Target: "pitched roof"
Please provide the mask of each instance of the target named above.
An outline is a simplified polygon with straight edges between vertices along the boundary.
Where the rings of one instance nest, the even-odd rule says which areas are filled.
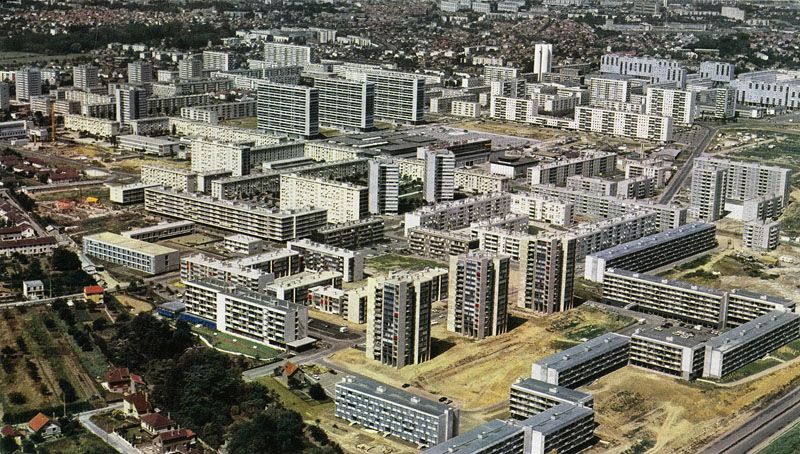
[[[28,422],[28,426],[33,432],[38,432],[47,425],[52,422],[50,418],[44,414],[40,412],[35,416]]]
[[[163,442],[172,442],[177,440],[186,439],[190,439],[195,437],[195,433],[190,429],[182,429],[174,430],[162,432],[157,437]]]
[[[1,428],[0,429],[0,435],[8,437],[13,437],[17,435],[18,434],[15,428],[10,425],[6,425]]]
[[[100,295],[104,294],[104,290],[105,291],[103,287],[98,285],[93,285],[95,286],[86,286],[83,290],[85,295]]]
[[[291,362],[287,362],[284,367],[284,374],[287,376],[291,376],[299,370],[299,366]]]
[[[131,381],[137,384],[145,385],[145,382],[141,376],[135,374],[131,374],[130,377]]]
[[[130,380],[131,376],[127,368],[116,368],[106,373],[105,379],[107,383],[113,383],[122,381],[126,381]]]
[[[128,395],[123,398],[124,400],[134,406],[137,412],[141,414],[145,413],[149,413],[151,408],[148,399],[146,395],[142,393],[136,393],[134,394]]]
[[[145,415],[140,418],[142,423],[147,425],[156,429],[166,428],[175,425],[175,422],[159,413],[152,413]]]

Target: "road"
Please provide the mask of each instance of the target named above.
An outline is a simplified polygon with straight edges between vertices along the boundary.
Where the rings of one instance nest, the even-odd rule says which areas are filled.
[[[707,454],[744,454],[752,451],[771,436],[787,426],[800,419],[800,388],[796,388],[787,394],[769,404],[766,408],[758,412],[740,426],[732,430],[705,447],[702,451]]]
[[[142,454],[142,451],[128,444],[122,437],[115,433],[109,433],[105,431],[90,420],[92,416],[122,408],[122,403],[117,403],[103,408],[78,414],[78,420],[82,426],[100,438],[106,443],[118,452],[125,454]]]
[[[27,300],[15,302],[7,303],[0,303],[0,309],[24,306],[32,306],[37,305],[48,304],[58,299],[83,298],[83,293],[78,293],[76,294],[64,295],[51,298],[46,298],[34,300]]]
[[[717,127],[705,126],[699,126],[705,133],[705,134],[689,156],[686,161],[677,173],[670,181],[661,198],[659,202],[663,204],[668,204],[683,185],[686,179],[690,174],[694,158],[699,156],[706,151],[717,131]]]

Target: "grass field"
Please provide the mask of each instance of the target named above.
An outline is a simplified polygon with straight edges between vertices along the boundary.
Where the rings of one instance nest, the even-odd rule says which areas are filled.
[[[366,259],[365,267],[377,273],[387,273],[391,271],[402,270],[416,271],[431,267],[447,267],[447,264],[430,260],[394,254],[388,254],[377,257]]]
[[[776,350],[769,355],[779,359],[785,361],[791,360],[800,356],[800,340],[795,340]]]
[[[722,378],[720,381],[724,383],[733,382],[764,371],[781,363],[778,359],[772,358],[763,358],[750,363],[742,367],[731,372]]]
[[[778,454],[795,453],[800,452],[800,424],[797,424],[789,430],[773,441],[766,447],[758,452],[758,454]]]
[[[265,359],[272,358],[279,355],[280,351],[249,340],[240,338],[224,333],[208,329],[208,328],[197,326],[192,326],[192,331],[205,339],[216,348],[236,353],[240,353]]]
[[[4,385],[0,397],[4,413],[18,413],[56,406],[60,404],[62,392],[58,382],[64,380],[74,388],[77,399],[73,402],[83,402],[91,400],[100,394],[100,390],[94,378],[100,369],[106,369],[99,352],[83,352],[78,348],[71,336],[66,333],[66,325],[46,306],[27,309],[23,315],[16,310],[7,309],[0,312],[4,329],[0,330],[0,348],[10,347],[14,349],[15,354],[12,367],[0,369],[0,380]],[[13,392],[21,394],[25,399],[24,403],[12,404],[7,397]],[[88,374],[84,363],[94,369]],[[51,319],[49,326],[44,322]]]
[[[101,186],[96,187],[80,188],[70,189],[62,191],[42,193],[33,195],[33,198],[38,201],[45,201],[68,200],[79,202],[85,202],[87,197],[95,197],[99,199],[101,203],[110,204],[109,195],[109,188]]]
[[[112,454],[117,452],[94,434],[86,433],[82,433],[80,435],[56,439],[37,445],[37,453],[42,454],[81,454],[91,452],[94,454]]]
[[[226,120],[221,123],[226,126],[231,126],[250,129],[254,129],[257,128],[257,117],[242,117],[244,118],[232,119]]]
[[[574,339],[589,333],[598,333],[617,330],[632,323],[633,319],[610,314],[588,307],[580,307],[569,312],[546,318],[531,318],[514,317],[511,323],[513,327],[508,333],[478,341],[462,337],[447,331],[443,324],[435,325],[432,330],[434,357],[429,361],[397,370],[368,359],[362,351],[353,348],[340,351],[331,357],[332,361],[347,369],[394,386],[408,383],[434,396],[448,396],[461,408],[466,420],[477,422],[489,415],[507,410],[508,388],[518,377],[529,376],[532,362],[556,351],[560,342],[574,343]],[[462,424],[462,430],[470,430],[469,424]]]
[[[333,401],[318,402],[305,396],[299,395],[288,389],[272,377],[267,376],[258,379],[258,383],[275,392],[280,398],[283,404],[288,408],[299,413],[307,421],[314,421],[320,417],[320,414],[330,407],[334,406]]]

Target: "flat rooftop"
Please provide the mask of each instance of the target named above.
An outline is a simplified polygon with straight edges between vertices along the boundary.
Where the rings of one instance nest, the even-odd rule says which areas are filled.
[[[333,279],[342,277],[342,273],[331,271],[323,271],[319,272],[309,271],[304,271],[299,273],[275,279],[272,283],[267,286],[270,288],[294,288],[305,285],[327,281]]]
[[[617,268],[608,268],[605,275],[615,275],[637,279],[659,285],[673,287],[696,293],[700,293],[719,298],[724,296],[722,291],[689,283],[682,281],[672,279],[668,279],[648,274],[634,272]]]
[[[126,249],[153,256],[179,252],[177,250],[156,244],[130,238],[111,232],[103,232],[96,234],[84,237],[84,241],[88,239],[115,246],[121,248]]]
[[[590,408],[566,403],[562,403],[527,419],[516,423],[521,426],[530,428],[545,435],[555,432],[570,426],[577,421],[590,415],[593,415],[594,411]]]
[[[416,410],[423,413],[434,416],[438,416],[443,414],[450,408],[448,405],[430,400],[367,378],[349,375],[343,379],[335,386],[345,388],[358,393]]]
[[[512,384],[512,388],[516,388],[533,392],[543,395],[549,396],[555,399],[567,400],[573,402],[577,402],[581,403],[593,400],[593,395],[574,389],[552,384],[531,378],[526,378],[518,381]]]
[[[193,221],[177,221],[173,222],[161,223],[155,225],[134,229],[126,231],[120,233],[129,235],[136,234],[141,234],[153,232],[158,232],[171,229],[178,228],[189,227],[195,224]]]
[[[631,338],[641,338],[672,345],[691,348],[704,343],[718,335],[718,331],[709,328],[703,327],[699,329],[677,326],[662,326],[637,328],[631,335]]]
[[[523,429],[513,423],[496,419],[483,424],[470,431],[457,436],[445,442],[434,446],[424,451],[424,454],[472,454],[514,436],[522,437]]]
[[[622,335],[615,333],[608,333],[589,340],[583,343],[548,356],[536,362],[536,363],[549,368],[557,370],[567,370],[588,360],[607,353],[628,344],[631,339],[627,336]]]
[[[777,328],[800,318],[800,315],[792,312],[772,311],[751,321],[734,328],[718,336],[711,339],[707,342],[707,346],[723,352],[734,349],[755,339]]]
[[[592,255],[599,259],[610,260],[614,258],[648,249],[660,244],[695,234],[699,232],[710,230],[715,231],[714,224],[702,222],[693,222],[695,223],[686,224],[677,228],[650,235],[637,240],[625,243],[603,250]]]

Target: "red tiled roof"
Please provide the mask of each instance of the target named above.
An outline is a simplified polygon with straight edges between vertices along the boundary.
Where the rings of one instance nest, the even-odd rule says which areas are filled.
[[[284,367],[284,372],[286,376],[291,376],[299,370],[299,366],[291,362],[287,362],[285,366]]]
[[[145,383],[141,376],[135,374],[131,374],[130,377],[131,381],[132,381],[137,384],[145,384]]]
[[[105,291],[103,287],[98,285],[94,285],[96,286],[88,286],[84,287],[83,291],[85,295],[100,295],[104,294],[104,290]]]
[[[130,374],[128,368],[117,368],[106,373],[105,379],[107,383],[113,383],[130,380]]]
[[[43,428],[49,423],[51,422],[50,418],[40,412],[29,421],[28,426],[33,432],[39,432]]]
[[[194,433],[191,429],[187,429],[183,429],[173,430],[160,433],[157,437],[163,442],[170,442],[183,439],[190,439],[195,437]]]
[[[141,422],[157,430],[173,426],[175,422],[159,413],[151,413],[141,417]]]
[[[55,238],[48,236],[43,237],[29,238],[25,239],[5,241],[0,241],[0,249],[14,248],[19,247],[41,245],[58,244]]]
[[[7,426],[3,426],[0,430],[0,435],[7,437],[13,437],[17,435],[17,431],[10,425],[5,425]]]
[[[143,393],[136,393],[124,397],[124,400],[133,405],[137,412],[141,414],[148,413],[151,408],[147,398]]]

